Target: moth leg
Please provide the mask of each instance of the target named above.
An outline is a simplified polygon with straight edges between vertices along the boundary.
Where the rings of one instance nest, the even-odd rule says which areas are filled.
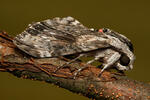
[[[104,70],[109,68],[113,65],[120,59],[121,56],[122,55],[117,52],[113,52],[111,55],[107,55],[104,59],[104,61],[103,66],[104,66],[101,71],[99,75],[100,77],[101,75],[104,71]]]
[[[34,65],[34,66],[47,74],[51,76],[51,73],[50,73],[46,70],[41,67],[43,66],[34,61],[34,60],[31,56],[30,61],[30,63]]]
[[[74,75],[73,79],[75,79],[79,72],[80,72],[84,69],[87,68],[87,65],[93,63],[95,61],[99,60],[101,58],[105,57],[107,53],[108,52],[110,52],[108,51],[112,49],[108,49],[101,51],[97,51],[97,53],[95,55],[94,59],[91,60],[86,63],[86,65],[83,65],[85,66],[77,70],[78,71],[74,73]]]
[[[111,49],[107,49],[102,51],[97,51],[97,52],[94,59],[91,60],[87,62],[85,66],[77,70],[77,71],[74,75],[74,79],[75,79],[79,72],[88,67],[87,66],[87,65],[93,63],[95,61],[100,59],[101,57],[103,60],[103,64],[102,65],[104,66],[102,70],[101,71],[99,77],[105,69],[109,68],[117,62],[121,56],[119,53]]]
[[[53,72],[55,73],[60,69],[74,62],[78,59],[85,55],[86,54],[80,54],[80,55],[73,59],[68,62],[67,62],[61,66],[57,67],[55,71]]]

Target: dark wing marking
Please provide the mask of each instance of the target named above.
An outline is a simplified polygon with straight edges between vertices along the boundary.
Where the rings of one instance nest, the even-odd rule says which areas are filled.
[[[35,35],[39,34],[41,33],[36,30],[31,28],[27,28],[26,31],[27,32],[30,34]]]
[[[46,22],[40,22],[43,26],[47,27],[49,30],[53,30],[56,34],[53,35],[57,36],[67,38],[68,40],[75,41],[75,37],[69,33],[65,31],[65,32],[62,30],[60,30],[51,26],[51,25],[48,26]]]
[[[36,33],[44,34],[48,36],[51,36],[56,38],[57,39],[64,40],[70,42],[75,42],[75,37],[72,35],[57,29],[46,25],[44,22],[39,22],[41,23],[38,22],[36,23],[32,26],[30,27],[32,27],[38,32]],[[32,34],[33,33],[34,35],[34,32],[29,32]]]
[[[39,31],[44,32],[42,31],[47,30],[49,29],[45,26],[39,23],[37,23],[33,25],[34,28]]]

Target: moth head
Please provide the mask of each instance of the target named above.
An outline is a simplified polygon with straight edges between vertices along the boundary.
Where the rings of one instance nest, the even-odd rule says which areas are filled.
[[[134,49],[133,50],[133,45],[129,39],[125,36],[121,34],[119,34],[119,33],[107,28],[103,28],[98,30],[100,31],[98,32],[101,32],[107,35],[117,38],[122,42],[128,46],[129,50],[133,53]],[[135,58],[131,59],[126,55],[124,54],[122,54],[120,58],[120,64],[123,66],[129,66],[125,68],[127,69],[126,70],[134,68],[133,67],[133,62]]]
[[[120,34],[119,33],[107,28],[106,28],[99,29],[99,32],[101,32],[114,37],[119,39],[120,41],[124,43],[129,47],[130,51],[134,52],[132,51],[134,51],[133,45],[130,40],[126,37],[124,35]]]

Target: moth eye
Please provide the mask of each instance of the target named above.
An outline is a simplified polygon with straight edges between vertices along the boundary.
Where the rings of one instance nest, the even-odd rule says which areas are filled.
[[[130,61],[130,60],[127,56],[123,55],[122,55],[120,59],[120,64],[124,66],[128,66],[128,65]]]

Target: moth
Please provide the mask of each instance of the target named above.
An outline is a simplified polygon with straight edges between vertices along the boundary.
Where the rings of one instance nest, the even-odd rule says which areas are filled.
[[[103,61],[102,62],[103,67],[100,73],[102,73],[105,69],[114,67],[121,71],[132,69],[135,58],[133,51],[133,46],[131,42],[128,38],[123,35],[116,32],[107,28],[103,28],[99,30],[92,29],[86,27],[77,20],[72,17],[68,17],[61,18],[57,17],[52,19],[45,20],[40,22],[36,22],[29,25],[22,33],[18,35],[14,38],[13,43],[21,50],[30,55],[34,57],[40,58],[51,57],[56,57],[70,55],[74,54],[78,54],[80,55],[71,61],[74,61],[80,58],[80,57],[85,56],[88,54],[93,54],[91,55],[95,58],[87,62],[88,65],[97,60]],[[76,76],[82,69],[86,68],[86,66],[84,67],[79,69],[75,74]]]

